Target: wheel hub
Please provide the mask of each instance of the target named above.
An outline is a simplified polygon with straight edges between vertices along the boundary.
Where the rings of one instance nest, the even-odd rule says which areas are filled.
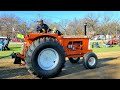
[[[90,57],[88,61],[89,65],[93,66],[94,65],[96,61],[94,57]]]
[[[55,50],[51,48],[47,48],[43,50],[39,53],[38,58],[38,65],[44,70],[50,70],[54,69],[57,65],[59,60],[59,56],[56,50]]]

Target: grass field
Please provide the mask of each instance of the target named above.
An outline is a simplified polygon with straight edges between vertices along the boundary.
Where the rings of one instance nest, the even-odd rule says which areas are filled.
[[[21,52],[21,45],[23,44],[10,44],[9,46],[10,50],[2,51],[0,51],[0,56],[5,56],[9,55],[13,52]]]
[[[99,44],[101,48],[92,48],[92,42],[91,44],[91,48],[95,54],[96,53],[109,52],[116,51],[120,51],[120,47],[116,46],[109,48],[102,47],[102,43],[100,41]],[[23,44],[11,44],[9,45],[10,51],[6,50],[7,51],[0,51],[0,56],[4,56],[9,55],[13,52],[21,52],[21,45]]]
[[[94,51],[92,52],[98,53],[107,52],[120,51],[120,47],[116,45],[115,45],[112,47],[107,48],[102,46],[102,42],[98,42],[101,48],[92,48],[92,43],[91,44],[91,49]]]

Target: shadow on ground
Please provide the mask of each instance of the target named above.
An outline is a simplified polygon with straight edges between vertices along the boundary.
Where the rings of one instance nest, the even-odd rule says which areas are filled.
[[[120,58],[120,57],[110,57],[108,58],[103,58],[98,60],[104,62],[114,60]]]
[[[84,77],[86,74],[94,72],[96,69],[88,70],[90,69],[85,69],[82,63],[73,64],[69,62],[71,61],[67,60],[65,64],[65,66],[62,71],[57,77],[59,77],[66,76],[67,74],[67,76],[71,74],[75,75],[79,75],[78,76],[83,74]],[[0,79],[10,78],[18,76],[21,76],[30,75],[30,74],[26,68],[27,67],[13,68],[15,69],[10,68],[6,68],[4,65],[4,67],[0,67]],[[112,57],[110,58],[102,58],[98,60],[99,62],[97,66],[97,70],[98,69],[102,71],[102,67],[103,68],[107,70],[106,66],[107,67],[108,67],[112,66],[108,63],[105,63],[111,61],[111,60],[115,60],[119,58],[120,58],[120,57]],[[90,79],[91,77],[94,78],[94,75],[90,75]],[[112,68],[114,66],[113,64]],[[99,70],[98,73],[100,73]]]
[[[0,70],[0,79],[1,79],[4,78],[2,79],[9,78],[19,76],[29,75],[29,73],[26,68],[15,68],[17,69],[12,69]],[[5,67],[0,67],[1,68],[3,69]]]
[[[65,64],[65,66],[62,71],[57,77],[59,77],[71,74],[76,73],[76,74],[82,72],[86,71],[84,70],[88,70],[90,69],[86,69],[83,65],[82,63],[73,64],[71,63],[67,60]],[[98,64],[96,68],[100,68],[105,67],[111,65],[107,63],[104,62],[106,62],[120,58],[120,57],[111,57],[109,58],[104,58],[98,59]],[[94,70],[96,69],[91,69]]]

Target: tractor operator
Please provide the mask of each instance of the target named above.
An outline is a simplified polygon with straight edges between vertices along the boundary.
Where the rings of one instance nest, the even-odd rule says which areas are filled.
[[[44,24],[42,19],[38,21],[37,20],[38,24],[37,29],[36,27],[37,32],[43,33],[47,33],[49,30],[49,28],[47,24]]]
[[[56,30],[51,30],[48,26],[47,24],[44,24],[42,19],[38,21],[37,20],[38,24],[37,29],[36,27],[37,32],[44,33],[51,32],[55,33],[59,35],[63,35],[59,30],[55,29]]]

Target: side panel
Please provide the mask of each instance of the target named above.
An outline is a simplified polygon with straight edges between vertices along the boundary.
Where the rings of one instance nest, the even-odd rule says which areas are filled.
[[[88,52],[92,52],[93,51],[88,49],[89,43],[89,38],[63,38],[63,44],[65,51],[66,56],[69,57],[80,57],[84,55],[84,54]]]
[[[57,39],[59,43],[63,46],[65,51],[66,57],[82,57],[85,53],[90,52],[91,52],[93,51],[88,49],[89,43],[89,38],[63,38],[63,36],[59,36],[56,34],[47,34],[33,33],[28,34],[30,35],[25,36],[25,41],[24,48],[22,54],[25,58],[26,54],[26,52],[29,47],[34,41],[35,40],[41,37],[41,38],[44,37],[52,37]]]

